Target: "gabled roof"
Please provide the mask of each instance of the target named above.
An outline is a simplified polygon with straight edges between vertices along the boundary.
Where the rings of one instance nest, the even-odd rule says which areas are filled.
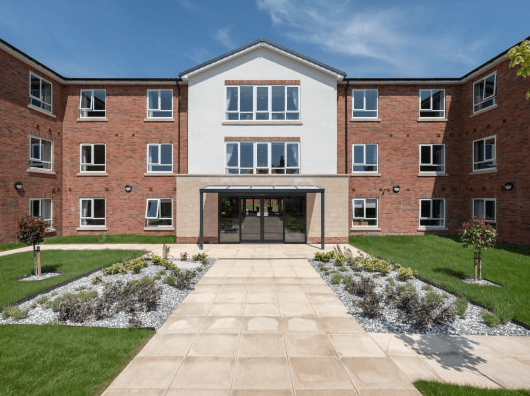
[[[214,66],[242,53],[244,53],[257,47],[266,47],[274,51],[282,53],[287,56],[296,58],[304,63],[308,63],[317,68],[332,74],[336,75],[337,79],[343,79],[346,75],[346,73],[321,62],[315,60],[264,38],[261,38],[210,60],[188,69],[180,73],[179,77],[186,79],[190,75]]]

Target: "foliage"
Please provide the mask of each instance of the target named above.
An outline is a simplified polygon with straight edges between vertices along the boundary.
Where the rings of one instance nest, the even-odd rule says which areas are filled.
[[[501,299],[495,303],[493,308],[494,312],[497,316],[503,325],[507,323],[513,319],[515,314],[514,309],[511,303],[503,299]]]
[[[304,231],[306,226],[305,217],[301,216],[294,216],[291,214],[287,213],[285,216],[285,227],[291,231],[295,232],[297,231],[302,232]]]
[[[525,40],[519,45],[515,46],[508,51],[507,56],[510,60],[509,67],[514,67],[520,64],[520,68],[516,71],[518,76],[526,77],[530,75],[530,40]],[[526,99],[530,99],[530,90],[528,90],[526,94]]]
[[[207,265],[208,263],[208,261],[207,254],[203,252],[204,253],[199,253],[195,255],[192,256],[192,260],[195,261],[200,261],[202,265]]]
[[[334,257],[335,265],[341,267],[345,264],[346,261],[346,257],[341,253],[335,253]]]
[[[363,298],[358,304],[361,309],[365,315],[371,318],[375,318],[381,316],[382,312],[381,311],[380,303],[382,299],[382,296],[373,292],[368,293],[364,294]]]
[[[100,274],[93,276],[91,279],[91,283],[95,285],[96,285],[103,282],[102,277],[104,276],[101,274]]]
[[[196,271],[192,271],[186,270],[187,271],[182,271],[177,268],[172,270],[170,275],[164,279],[163,283],[173,286],[180,290],[188,289],[190,285],[192,280],[196,277]]]
[[[17,305],[11,305],[5,307],[2,312],[2,318],[7,320],[10,316],[11,317],[15,320],[20,320],[26,318],[29,311],[29,309],[22,309]]]
[[[484,219],[478,218],[471,218],[462,223],[459,233],[463,248],[466,248],[472,245],[478,253],[483,249],[494,246],[497,240],[496,233],[494,229],[489,225],[485,223]]]
[[[167,259],[169,254],[170,248],[170,246],[169,246],[164,243],[163,246],[163,258],[166,259]]]
[[[364,258],[361,262],[362,267],[365,271],[374,272],[380,272],[385,275],[391,271],[392,267],[390,263],[384,260],[374,257],[372,258]]]
[[[175,265],[169,261],[158,256],[153,255],[151,258],[153,264],[162,266],[168,270],[171,270],[175,268]]]
[[[482,313],[482,317],[486,324],[490,327],[495,327],[501,324],[501,321],[495,313],[492,313],[487,311],[483,311]]]
[[[409,267],[406,268],[398,264],[397,269],[398,275],[398,279],[401,281],[405,281],[413,279],[417,276],[417,271],[414,270]]]
[[[171,276],[167,276],[165,279],[164,277],[163,284],[166,284],[170,286],[175,286],[175,282],[173,278]]]
[[[352,294],[362,297],[366,294],[374,292],[375,288],[375,282],[370,278],[366,277],[362,277],[358,282],[353,281],[353,280],[346,285],[345,290]]]
[[[465,317],[468,306],[468,301],[465,297],[460,297],[456,299],[456,300],[453,304],[456,314],[463,319]]]
[[[19,228],[19,232],[18,239],[28,245],[33,245],[34,267],[34,274],[40,276],[41,271],[40,267],[40,263],[37,263],[37,252],[36,247],[39,243],[43,241],[46,229],[48,225],[43,219],[28,215],[24,215],[20,220],[18,224]]]
[[[103,269],[103,275],[107,276],[117,274],[125,275],[126,273],[130,271],[135,274],[138,274],[142,268],[145,268],[148,264],[143,258],[139,257],[134,259],[125,259],[120,263],[116,263],[108,267]]]
[[[340,284],[344,276],[338,273],[334,273],[331,278],[331,283],[334,284]]]
[[[429,291],[424,297],[427,301],[443,301],[443,296],[433,291]]]
[[[446,395],[455,396],[530,396],[530,390],[494,389],[478,388],[468,385],[456,385],[443,382],[429,381],[420,380],[414,382],[415,387],[419,389],[424,396],[448,396]]]
[[[386,277],[386,280],[390,286],[396,286],[396,284],[393,278],[392,277],[388,277],[387,279]]]
[[[187,252],[184,252],[180,253],[180,260],[182,261],[186,261],[188,256],[188,253]]]
[[[316,252],[314,258],[316,261],[327,262],[331,261],[334,257],[334,254],[336,254],[332,251],[328,251],[330,252]]]

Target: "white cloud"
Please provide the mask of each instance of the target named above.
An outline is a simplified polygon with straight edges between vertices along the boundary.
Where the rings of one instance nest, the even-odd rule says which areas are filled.
[[[183,54],[194,62],[194,64],[199,64],[204,62],[212,58],[212,54],[206,49],[202,47],[194,47],[191,53],[185,53]]]
[[[226,26],[228,27],[220,28],[215,32],[214,38],[215,40],[228,49],[234,49],[236,46],[234,40],[232,39],[231,34],[232,26]]]

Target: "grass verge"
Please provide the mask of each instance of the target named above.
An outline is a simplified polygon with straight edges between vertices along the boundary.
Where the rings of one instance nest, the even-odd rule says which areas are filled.
[[[26,246],[24,243],[16,242],[12,243],[10,243],[0,244],[0,252],[16,249],[21,248]]]
[[[488,249],[482,252],[483,268],[483,277],[503,286],[481,286],[462,282],[461,278],[473,276],[473,248],[463,249],[456,237],[426,235],[424,236],[362,236],[350,237],[350,244],[368,253],[402,265],[417,270],[419,277],[478,303],[494,311],[501,317],[518,320],[530,326],[530,290],[528,286],[530,282],[530,249],[504,244],[499,244],[494,248]]]
[[[0,308],[35,294],[48,288],[86,273],[120,261],[127,257],[135,257],[144,253],[143,251],[127,250],[106,250],[61,251],[57,250],[46,250],[41,252],[42,268],[43,272],[61,272],[61,275],[39,281],[32,282],[18,281],[17,279],[33,273],[33,252],[18,253],[7,256],[0,257]]]
[[[41,396],[48,395],[59,395],[80,396],[100,394],[153,335],[154,331],[134,329],[117,329],[82,327],[73,327],[57,325],[29,326],[13,325],[2,325],[0,329],[0,354],[1,358],[0,382],[2,386],[2,396],[25,395]]]
[[[79,235],[63,237],[57,237],[45,238],[43,244],[116,244],[125,243],[148,244],[176,244],[176,236],[174,235],[153,236],[145,235],[132,235],[124,234],[112,235],[102,234],[100,235]]]
[[[426,381],[420,380],[413,383],[419,391],[425,396],[530,396],[530,390],[519,390],[497,389],[489,389],[477,388],[469,386],[463,386],[444,383],[433,381]]]

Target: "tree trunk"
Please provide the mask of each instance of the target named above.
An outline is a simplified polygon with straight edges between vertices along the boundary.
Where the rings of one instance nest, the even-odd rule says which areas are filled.
[[[481,280],[481,270],[482,264],[481,259],[481,255],[480,251],[478,251],[474,253],[474,281]]]
[[[37,276],[41,277],[41,253],[40,246],[37,246]]]
[[[37,256],[36,246],[37,245],[33,244],[34,261],[34,275],[37,275],[38,270],[37,269],[37,259],[36,254]]]

